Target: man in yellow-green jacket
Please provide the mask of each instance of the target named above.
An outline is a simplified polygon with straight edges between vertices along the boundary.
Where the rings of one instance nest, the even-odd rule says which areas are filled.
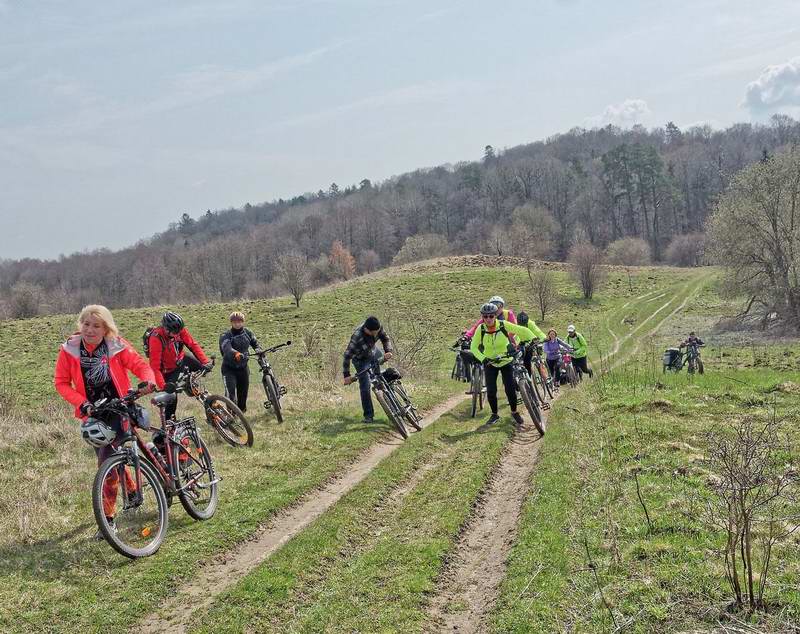
[[[485,365],[485,380],[488,400],[492,413],[486,424],[493,424],[498,421],[497,383],[498,373],[502,376],[505,391],[515,424],[520,425],[524,422],[517,410],[517,397],[509,353],[509,347],[514,347],[509,338],[509,334],[513,334],[518,342],[529,342],[535,337],[530,329],[496,318],[497,307],[491,303],[482,305],[481,312],[483,323],[477,328],[471,341],[470,350],[477,360]]]

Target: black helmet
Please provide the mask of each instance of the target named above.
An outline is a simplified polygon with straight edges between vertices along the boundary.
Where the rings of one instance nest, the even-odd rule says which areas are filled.
[[[481,308],[481,315],[496,315],[498,311],[498,307],[492,303],[484,303]]]
[[[184,328],[184,322],[180,315],[174,312],[168,311],[162,316],[162,326],[170,333],[176,334]]]
[[[521,311],[517,316],[517,323],[522,326],[526,326],[529,322],[529,317],[527,313],[523,311]]]

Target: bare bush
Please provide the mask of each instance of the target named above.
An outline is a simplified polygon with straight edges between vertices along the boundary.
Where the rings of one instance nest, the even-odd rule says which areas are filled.
[[[26,282],[19,282],[11,288],[7,309],[10,317],[16,319],[29,318],[40,314],[43,301],[43,291],[39,286]]]
[[[606,252],[606,261],[610,264],[628,266],[644,266],[651,263],[651,251],[650,247],[646,241],[640,238],[627,237],[617,240],[608,245]]]
[[[712,527],[723,531],[727,540],[723,552],[727,579],[737,607],[743,607],[749,612],[766,608],[764,601],[773,547],[800,527],[798,512],[798,477],[791,462],[794,452],[785,423],[774,417],[762,423],[749,417],[736,424],[735,429],[716,429],[708,434],[708,465],[716,477],[711,478],[709,486],[713,495],[707,502],[705,520]]]
[[[690,267],[700,266],[704,263],[705,245],[705,235],[701,233],[690,233],[676,236],[671,240],[665,253],[665,258],[668,263],[675,266]]]
[[[300,302],[308,287],[310,278],[310,268],[304,255],[294,252],[290,252],[282,257],[278,265],[277,270],[280,279],[283,285],[286,289],[293,297],[296,305],[299,309]]]
[[[547,313],[554,311],[560,303],[560,296],[556,287],[555,280],[555,276],[551,270],[544,268],[534,269],[529,265],[527,269],[530,283],[530,290],[533,302],[538,308],[541,316],[541,320],[544,321]]]
[[[392,265],[400,265],[431,258],[444,256],[449,254],[450,250],[449,244],[445,238],[438,234],[421,234],[408,237],[400,250],[395,256],[392,261]]]
[[[380,267],[381,262],[380,255],[375,251],[369,248],[368,250],[361,252],[358,257],[358,269],[363,274],[372,273]]]
[[[336,276],[342,279],[347,280],[351,278],[355,275],[355,260],[351,253],[341,242],[337,240],[332,245],[330,253],[328,257],[330,265]]]
[[[435,326],[434,322],[422,321],[417,318],[408,318],[400,313],[392,313],[384,318],[384,327],[393,344],[394,350],[394,363],[403,373],[412,374],[419,374],[423,370],[431,367],[436,353],[434,344],[436,340],[434,336]]]
[[[595,291],[605,279],[606,273],[602,266],[603,262],[603,255],[601,251],[589,243],[584,242],[574,245],[570,250],[568,259],[572,266],[572,273],[574,278],[579,284],[585,299],[591,299]]]

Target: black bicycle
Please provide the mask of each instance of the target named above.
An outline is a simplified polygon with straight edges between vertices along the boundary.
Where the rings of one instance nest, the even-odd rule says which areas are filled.
[[[545,428],[546,424],[540,410],[537,397],[535,395],[534,389],[531,378],[523,362],[523,350],[517,349],[513,354],[497,357],[494,361],[500,361],[504,359],[511,359],[513,376],[517,389],[528,412],[541,437],[545,434]]]
[[[274,412],[277,422],[282,424],[283,420],[282,408],[280,400],[287,392],[286,388],[279,384],[271,365],[265,356],[274,352],[284,347],[290,346],[292,342],[290,340],[267,349],[261,349],[255,350],[253,354],[257,357],[258,364],[262,375],[262,383],[267,399],[263,404],[268,411],[271,409]]]
[[[252,447],[254,440],[252,428],[244,415],[235,403],[223,395],[210,394],[199,379],[211,370],[204,368],[193,372],[187,369],[183,369],[173,384],[175,392],[182,391],[202,404],[206,414],[206,419],[208,423],[224,441],[233,446],[242,447],[246,446]],[[212,356],[212,365],[215,360]]]
[[[418,431],[422,431],[421,416],[412,402],[401,382],[402,376],[395,368],[388,368],[381,372],[377,363],[372,363],[355,375],[356,380],[362,374],[368,374],[372,391],[389,419],[404,439],[408,437],[408,431],[405,424],[407,422]]]
[[[550,375],[548,367],[542,355],[543,351],[542,345],[538,343],[530,343],[529,345],[532,352],[531,361],[532,377],[535,389],[545,409],[549,409],[549,405],[544,398],[545,394],[548,400],[552,400],[557,386],[553,384],[554,379]]]
[[[99,466],[92,489],[92,501],[95,518],[103,537],[120,554],[133,559],[152,555],[160,548],[168,528],[168,509],[174,497],[178,498],[189,515],[198,521],[213,517],[218,504],[218,485],[220,478],[216,476],[210,454],[200,435],[193,416],[178,421],[164,418],[164,407],[175,403],[177,396],[173,393],[158,394],[151,401],[160,408],[162,429],[149,428],[157,444],[144,441],[138,430],[142,429],[134,401],[144,395],[145,384],[140,384],[138,390],[131,390],[122,399],[102,399],[94,404],[94,415],[102,418],[103,414],[113,414],[122,418],[123,432],[112,454]]]
[[[463,353],[469,351],[470,340],[466,337],[462,335],[450,349],[456,353],[454,364],[451,374],[451,378],[458,381],[467,382],[471,382],[471,366],[465,361]]]

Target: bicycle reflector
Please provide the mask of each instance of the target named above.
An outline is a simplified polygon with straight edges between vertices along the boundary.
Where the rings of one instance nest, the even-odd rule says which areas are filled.
[[[148,526],[142,529],[141,533],[142,537],[149,537],[151,533],[151,528]]]

